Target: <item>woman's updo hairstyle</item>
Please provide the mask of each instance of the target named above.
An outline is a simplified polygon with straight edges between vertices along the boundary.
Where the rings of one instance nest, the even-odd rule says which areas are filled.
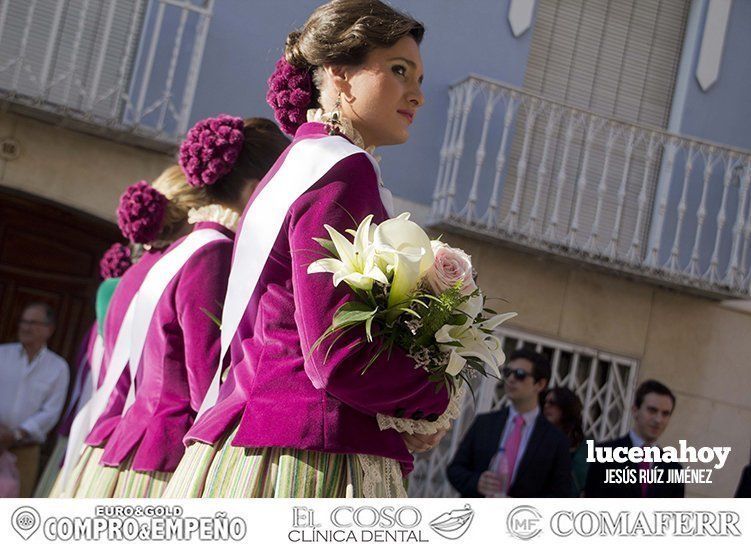
[[[301,28],[290,33],[286,40],[284,56],[277,64],[275,71],[269,79],[269,89],[267,101],[275,111],[276,118],[285,132],[291,135],[305,120],[305,112],[312,107],[320,107],[320,91],[322,84],[322,71],[318,69],[326,64],[355,66],[363,63],[368,53],[375,49],[390,47],[406,36],[410,36],[420,45],[425,31],[422,23],[378,0],[332,0],[316,9]]]
[[[367,54],[373,49],[390,47],[406,36],[412,36],[419,45],[424,35],[424,26],[411,17],[378,0],[333,0],[316,9],[311,15],[301,29],[291,32],[287,38],[285,48],[285,59],[292,65],[298,67],[318,67],[326,64],[357,65],[363,62]]]
[[[152,184],[152,187],[164,195],[168,200],[164,220],[156,243],[164,244],[172,242],[184,234],[183,229],[187,225],[188,211],[193,208],[198,208],[209,204],[205,191],[193,187],[188,183],[184,174],[178,165],[169,166]]]
[[[198,121],[188,132],[180,148],[178,162],[190,185],[203,194],[208,202],[232,207],[236,206],[248,182],[252,180],[260,180],[272,166],[284,149],[289,145],[289,141],[271,120],[263,118],[243,118],[223,114]]]
[[[146,244],[156,247],[167,245],[178,238],[187,222],[188,209],[207,205],[206,192],[189,185],[181,169],[176,164],[164,170],[151,184],[142,180],[126,188],[120,198],[117,213],[118,224],[123,235],[134,244]]]
[[[271,168],[281,154],[290,143],[275,123],[267,118],[244,118],[242,131],[244,135],[243,144],[233,168],[218,182],[205,187],[209,200],[214,203],[229,205],[236,203],[241,196],[243,190],[249,180],[261,180]]]

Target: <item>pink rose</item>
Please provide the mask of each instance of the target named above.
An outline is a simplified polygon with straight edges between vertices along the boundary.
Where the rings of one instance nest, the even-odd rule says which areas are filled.
[[[433,266],[427,272],[426,279],[432,290],[437,295],[450,288],[455,286],[460,282],[459,290],[463,295],[467,295],[475,291],[477,287],[473,278],[473,270],[470,256],[462,250],[452,247],[442,242],[433,240],[431,244],[435,257]]]

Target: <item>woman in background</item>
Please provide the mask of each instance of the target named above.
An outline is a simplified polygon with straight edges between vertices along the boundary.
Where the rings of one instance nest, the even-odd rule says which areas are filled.
[[[582,403],[574,392],[565,387],[557,387],[549,390],[544,394],[543,409],[544,416],[566,434],[569,440],[572,463],[572,496],[577,497],[581,496],[586,480],[588,466],[586,460],[586,443],[582,426]]]

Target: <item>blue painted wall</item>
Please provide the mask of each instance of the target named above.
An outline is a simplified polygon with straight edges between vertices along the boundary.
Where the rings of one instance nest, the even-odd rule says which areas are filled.
[[[747,150],[751,148],[751,61],[749,57],[751,46],[751,2],[743,0],[733,2],[728,25],[718,80],[706,91],[702,90],[696,78],[696,71],[708,6],[708,0],[694,0],[692,16],[698,18],[695,39],[684,42],[684,54],[687,58],[683,73],[679,74],[671,123],[672,130],[678,133]],[[714,167],[708,185],[706,201],[707,214],[700,241],[700,270],[706,270],[716,240],[718,215],[722,201],[725,165],[719,161]],[[687,202],[688,208],[680,243],[681,265],[688,266],[697,227],[696,212],[700,204],[703,187],[704,162],[696,161],[689,185]],[[667,259],[675,236],[677,221],[677,210],[682,188],[685,153],[678,155],[674,174],[669,184],[669,195],[665,225],[661,245],[661,258]],[[737,170],[726,196],[726,209],[727,218],[720,237],[720,270],[724,271],[731,257],[732,231],[737,215],[739,195],[739,171]]]
[[[693,52],[692,75],[688,89],[685,108],[680,117],[679,132],[746,149],[751,149],[751,59],[748,55],[751,51],[751,3],[747,0],[737,0],[733,2],[729,21],[719,77],[716,83],[706,92],[701,89],[695,77],[696,67],[698,59],[700,39]],[[706,17],[706,7],[709,3],[704,1],[701,27]]]

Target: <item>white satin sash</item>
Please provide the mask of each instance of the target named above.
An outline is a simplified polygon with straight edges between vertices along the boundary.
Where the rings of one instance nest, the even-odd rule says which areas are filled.
[[[62,420],[66,420],[77,406],[83,406],[89,399],[95,390],[103,356],[103,341],[101,335],[97,334],[92,349],[91,355],[86,354],[77,371],[73,390]]]
[[[130,362],[131,382],[130,399],[136,374],[145,342],[148,329],[159,299],[170,282],[194,253],[209,242],[228,238],[224,233],[211,229],[201,229],[190,233],[181,244],[165,255],[149,270],[141,286],[131,302],[121,325],[102,385],[79,411],[72,424],[66,451],[65,460],[60,472],[61,488],[66,493],[69,478],[81,452],[86,437],[104,410],[124,369]]]
[[[220,363],[198,413],[198,417],[217,403],[224,358],[236,333],[240,322],[256,288],[258,281],[288,212],[292,204],[339,162],[353,154],[364,153],[372,161],[380,184],[380,170],[376,160],[362,149],[339,135],[301,140],[292,146],[280,168],[248,208],[235,241],[235,249],[222,316]]]

